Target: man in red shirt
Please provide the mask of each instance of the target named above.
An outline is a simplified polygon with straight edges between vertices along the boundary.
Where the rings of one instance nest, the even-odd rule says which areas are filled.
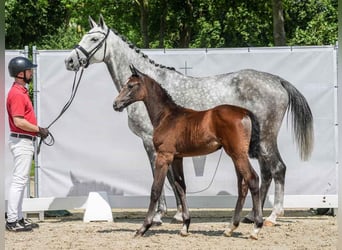
[[[7,101],[6,105],[8,114],[9,125],[11,132],[9,140],[9,146],[14,158],[14,165],[11,185],[9,189],[7,213],[6,230],[17,232],[24,231],[31,231],[34,226],[39,226],[23,218],[22,205],[25,187],[29,180],[29,176],[34,150],[34,142],[39,135],[44,140],[49,134],[48,129],[37,126],[37,121],[31,100],[30,100],[26,86],[32,79],[32,69],[38,67],[25,57],[14,57],[9,63],[8,67],[10,76],[14,77],[14,82],[7,96]]]

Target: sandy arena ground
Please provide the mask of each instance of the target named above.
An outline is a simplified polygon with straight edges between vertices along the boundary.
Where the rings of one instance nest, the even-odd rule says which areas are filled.
[[[191,234],[187,237],[181,237],[178,233],[181,228],[181,224],[171,223],[175,210],[170,209],[168,213],[164,218],[163,226],[154,226],[143,237],[133,238],[135,231],[141,226],[146,210],[126,209],[113,209],[114,222],[83,222],[83,211],[71,211],[72,215],[63,217],[45,217],[44,221],[39,222],[39,228],[31,232],[14,233],[5,231],[5,243],[6,249],[26,249],[43,250],[56,249],[97,249],[113,249],[117,250],[126,249],[170,249],[175,250],[188,249],[192,250],[199,249],[273,249],[306,249],[310,250],[317,249],[336,249],[338,235],[337,218],[332,216],[318,216],[307,210],[287,210],[284,217],[280,218],[277,225],[273,227],[263,227],[257,241],[248,238],[253,226],[249,224],[241,224],[232,237],[226,237],[222,235],[225,228],[232,215],[232,210],[222,209],[190,209],[192,220],[190,227]],[[271,211],[265,211],[264,215],[268,215]],[[32,221],[37,221],[37,217],[32,217]]]

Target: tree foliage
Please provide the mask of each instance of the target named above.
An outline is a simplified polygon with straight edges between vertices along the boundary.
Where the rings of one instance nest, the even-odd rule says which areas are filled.
[[[26,45],[35,45],[40,49],[70,49],[77,43],[85,32],[89,30],[88,16],[92,16],[96,20],[101,13],[104,17],[107,25],[127,37],[138,46],[144,48],[163,48],[234,47],[257,46],[275,46],[274,40],[272,0],[267,1],[253,0],[238,0],[234,1],[224,0],[117,0],[110,1],[94,0],[5,0],[6,37],[6,49],[15,49],[22,48]],[[282,2],[286,40],[286,45],[319,45],[334,44],[337,40],[337,0],[280,0],[276,2]]]
[[[53,1],[43,0],[17,0],[5,0],[5,40],[6,48],[22,48],[26,45],[37,43],[39,43],[40,39],[46,35],[51,35],[56,34],[59,28],[65,26],[65,20],[66,10],[65,5],[58,0]]]

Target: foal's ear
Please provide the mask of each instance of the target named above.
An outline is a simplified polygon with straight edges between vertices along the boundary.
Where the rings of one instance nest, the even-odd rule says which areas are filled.
[[[89,16],[88,19],[89,23],[91,28],[95,28],[93,27],[97,26],[96,22],[93,20],[91,16]]]
[[[135,67],[133,64],[130,64],[129,66],[132,73],[132,76],[139,76],[139,72]]]

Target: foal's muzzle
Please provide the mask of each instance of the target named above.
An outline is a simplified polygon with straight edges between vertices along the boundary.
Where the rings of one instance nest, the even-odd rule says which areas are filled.
[[[115,100],[113,104],[113,109],[116,111],[122,112],[123,110],[126,106],[123,102],[119,102]]]

